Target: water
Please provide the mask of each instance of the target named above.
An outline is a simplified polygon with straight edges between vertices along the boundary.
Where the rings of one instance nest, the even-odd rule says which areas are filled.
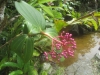
[[[67,58],[64,62],[59,62],[59,66],[65,66],[63,67],[67,66],[65,67],[69,66],[75,62],[76,62],[82,58],[84,57],[85,58],[89,60],[91,60],[94,56],[94,55],[100,51],[98,50],[99,46],[100,38],[99,40],[100,36],[100,33],[92,33],[90,34],[89,34],[77,37],[75,39],[77,45],[77,49],[76,49],[74,57]]]
[[[100,47],[100,33],[92,33],[90,34],[89,34],[78,37],[75,38],[77,46],[77,49],[76,49],[74,57],[67,58],[64,62],[58,62],[59,65],[53,64],[54,69],[52,67],[52,72],[51,70],[50,75],[54,75],[52,74],[54,70],[55,72],[60,68],[60,69],[63,68],[65,69],[63,70],[58,70],[62,72],[62,75],[100,75],[100,69],[99,71],[97,67],[98,65],[99,62],[100,63],[100,59],[97,58],[96,55],[96,54],[100,53],[99,52],[98,48]],[[95,56],[98,60],[98,62],[96,59],[95,61]],[[99,64],[99,68],[100,68],[100,64]]]

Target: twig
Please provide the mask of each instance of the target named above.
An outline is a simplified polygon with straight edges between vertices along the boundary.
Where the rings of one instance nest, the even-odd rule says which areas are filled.
[[[76,21],[78,21],[82,19],[84,19],[91,16],[96,12],[94,11],[84,16],[77,19],[70,23],[71,24],[72,24]]]
[[[17,37],[23,33],[21,33],[15,36],[15,37],[10,39],[9,41],[4,44],[5,45],[0,46],[0,49],[11,42],[13,40]]]

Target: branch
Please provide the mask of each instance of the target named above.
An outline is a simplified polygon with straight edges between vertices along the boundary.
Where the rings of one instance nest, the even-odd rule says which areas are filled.
[[[93,16],[93,14],[96,12],[94,11],[84,16],[77,19],[70,23],[70,24],[74,24],[73,23],[82,19],[84,19],[88,17]]]
[[[17,37],[21,35],[23,33],[21,33],[12,38],[7,42],[5,44],[1,46],[0,45],[0,49],[6,45],[12,42],[12,40],[13,40]]]

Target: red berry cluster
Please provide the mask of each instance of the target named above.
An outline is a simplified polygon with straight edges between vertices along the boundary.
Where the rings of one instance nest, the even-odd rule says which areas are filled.
[[[63,31],[60,36],[57,37],[52,39],[52,47],[50,52],[44,52],[44,54],[47,60],[48,59],[50,58],[48,57],[54,58],[52,59],[57,58],[59,60],[61,57],[68,58],[68,56],[74,56],[74,51],[76,47],[76,43],[74,39],[72,38],[72,34],[66,33]]]

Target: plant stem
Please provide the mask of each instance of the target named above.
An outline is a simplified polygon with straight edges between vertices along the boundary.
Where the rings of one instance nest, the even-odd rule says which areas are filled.
[[[57,41],[57,42],[62,44],[62,42],[58,40],[47,34],[43,32],[40,33],[46,36],[55,41]]]

